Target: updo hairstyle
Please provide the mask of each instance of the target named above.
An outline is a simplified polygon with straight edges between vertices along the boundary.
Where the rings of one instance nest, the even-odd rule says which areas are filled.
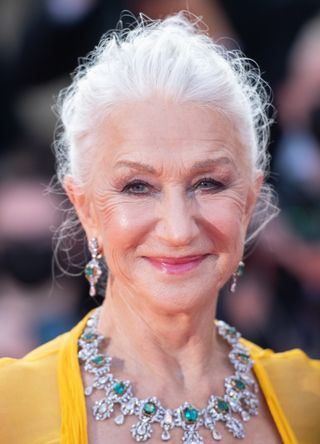
[[[168,98],[176,103],[193,103],[221,110],[232,119],[243,145],[248,149],[252,166],[252,172],[261,172],[267,179],[269,162],[267,151],[270,121],[268,114],[269,108],[268,89],[260,76],[258,68],[238,50],[228,50],[216,43],[200,29],[200,21],[183,12],[161,20],[153,21],[140,15],[133,29],[112,31],[103,36],[99,44],[81,63],[75,72],[71,86],[62,91],[58,97],[57,108],[60,119],[56,140],[54,145],[57,159],[57,173],[59,181],[63,185],[65,175],[71,175],[76,184],[85,190],[92,174],[91,167],[95,148],[94,144],[86,143],[99,125],[117,106],[134,101],[141,101],[157,95]],[[273,201],[273,194],[270,186],[264,182],[254,211],[247,235],[247,243],[277,212],[277,208]],[[69,218],[64,224],[64,235],[75,230],[76,219]]]

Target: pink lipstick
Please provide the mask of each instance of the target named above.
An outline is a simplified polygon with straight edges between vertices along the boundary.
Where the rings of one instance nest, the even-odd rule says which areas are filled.
[[[173,258],[174,257],[148,257],[146,258],[153,266],[162,271],[166,273],[173,274],[178,274],[187,272],[197,267],[207,255],[198,255],[196,256],[189,256]]]

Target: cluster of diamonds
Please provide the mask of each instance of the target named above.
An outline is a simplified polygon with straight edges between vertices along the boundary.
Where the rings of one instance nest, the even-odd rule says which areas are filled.
[[[126,416],[133,415],[137,418],[137,422],[130,429],[132,437],[136,442],[145,441],[151,438],[153,431],[153,424],[158,423],[161,428],[161,441],[170,441],[172,428],[180,428],[183,432],[182,443],[187,444],[200,444],[204,442],[199,430],[203,428],[209,429],[213,440],[220,441],[223,437],[218,429],[220,424],[236,438],[241,439],[245,437],[243,422],[258,414],[258,401],[257,396],[258,388],[251,370],[253,363],[247,348],[240,343],[240,335],[235,328],[231,327],[222,321],[217,321],[217,331],[227,342],[232,347],[228,357],[234,369],[234,374],[224,379],[224,396],[210,396],[206,408],[198,409],[191,404],[187,402],[174,409],[168,409],[162,406],[158,398],[152,397],[141,400],[134,396],[130,381],[116,379],[110,370],[113,358],[99,352],[105,338],[97,333],[97,328],[99,309],[88,319],[85,329],[79,339],[79,350],[78,355],[85,371],[92,374],[92,384],[85,387],[85,395],[90,396],[94,390],[102,391],[103,395],[99,400],[95,401],[92,407],[93,416],[98,421],[108,420],[113,415],[115,424],[121,426],[125,421]]]
[[[92,238],[89,242],[88,246],[91,254],[92,258],[85,268],[85,278],[89,281],[90,287],[89,293],[93,298],[96,294],[96,289],[95,287],[101,276],[102,272],[99,262],[101,258],[101,254],[99,254],[99,247],[96,238]]]

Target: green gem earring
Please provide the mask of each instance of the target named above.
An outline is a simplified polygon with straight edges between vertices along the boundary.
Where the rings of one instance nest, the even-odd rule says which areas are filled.
[[[101,255],[99,252],[99,248],[98,243],[96,238],[92,238],[89,242],[88,245],[92,258],[88,263],[85,268],[85,278],[89,281],[90,287],[89,293],[92,298],[96,295],[96,285],[98,281],[102,274],[102,270],[100,266],[99,261],[101,259]]]
[[[237,269],[235,273],[233,273],[231,287],[230,286],[230,290],[233,294],[235,292],[237,287],[237,283],[238,277],[242,276],[244,272],[245,265],[243,261],[240,261],[238,265]]]

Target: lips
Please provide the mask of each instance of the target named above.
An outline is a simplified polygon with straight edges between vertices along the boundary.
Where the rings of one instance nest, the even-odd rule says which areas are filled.
[[[156,268],[166,273],[173,274],[177,274],[184,273],[190,271],[194,269],[204,260],[207,255],[192,255],[194,256],[174,257],[146,257],[147,260]]]

